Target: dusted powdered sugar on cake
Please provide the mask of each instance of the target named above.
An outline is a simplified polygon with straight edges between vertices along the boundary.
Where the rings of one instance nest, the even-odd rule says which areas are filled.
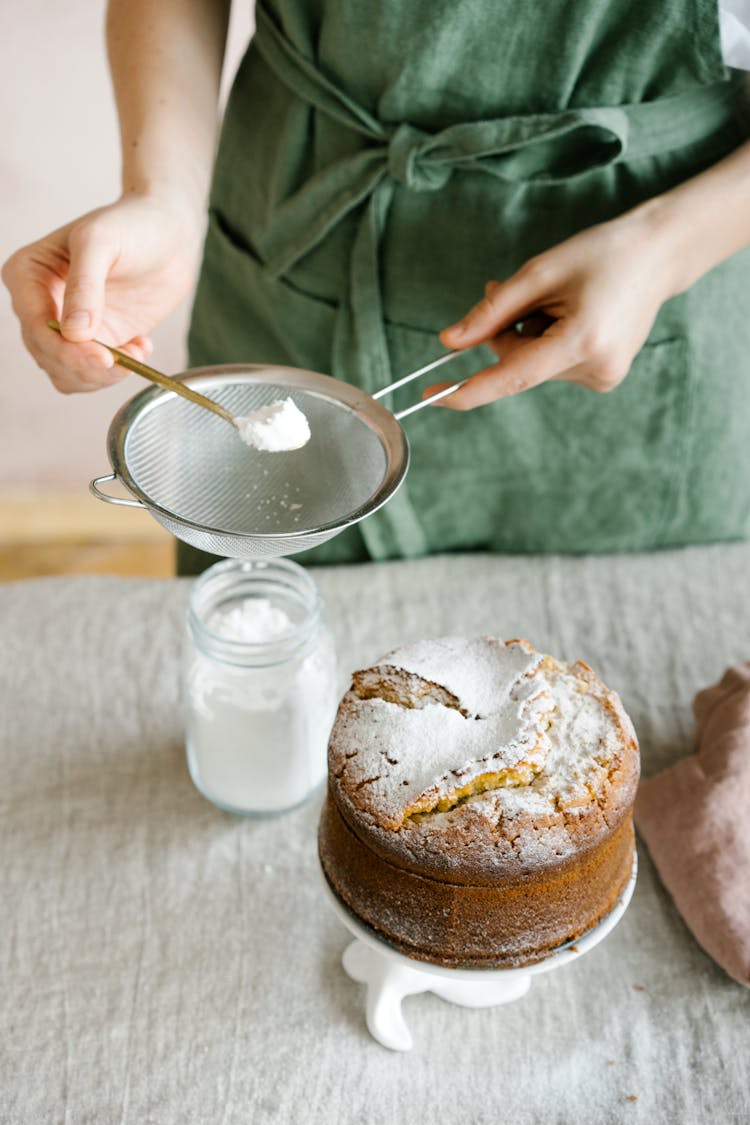
[[[471,839],[474,853],[488,864],[525,870],[573,855],[596,838],[607,834],[634,797],[637,780],[637,743],[634,731],[616,693],[609,691],[585,664],[564,665],[546,657],[540,669],[555,704],[547,734],[548,752],[543,766],[527,786],[500,785],[458,803],[449,810],[407,820],[399,836],[403,849],[413,855],[437,854],[446,869],[461,861],[460,849],[454,847],[457,836]]]
[[[520,710],[510,697],[519,690],[523,680],[538,668],[542,657],[524,642],[514,641],[504,644],[493,638],[479,636],[474,638],[446,637],[420,641],[391,652],[372,668],[373,673],[395,667],[411,673],[430,683],[441,686],[460,700],[462,708],[475,718],[484,718],[503,710],[509,718]]]
[[[399,828],[408,816],[448,806],[477,786],[504,780],[508,784],[527,783],[542,766],[549,749],[544,731],[553,705],[545,684],[536,675],[542,658],[523,642],[504,644],[492,638],[443,638],[396,650],[367,672],[355,674],[353,688],[337,720],[333,743],[350,747],[334,770],[360,807],[374,811],[384,827]]]
[[[583,663],[568,666],[535,652],[527,642],[502,642],[490,637],[444,638],[398,649],[366,672],[358,673],[339,713],[331,741],[331,771],[353,805],[383,828],[416,835],[454,833],[457,819],[480,829],[516,820],[535,829],[524,835],[525,846],[564,854],[571,842],[568,821],[578,807],[591,806],[618,760],[624,742],[635,738],[618,700]]]

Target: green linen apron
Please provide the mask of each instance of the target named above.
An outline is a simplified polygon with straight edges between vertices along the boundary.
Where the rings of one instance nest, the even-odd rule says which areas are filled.
[[[716,0],[631,4],[624,0],[550,0],[541,6],[502,0],[263,0],[256,5],[257,33],[238,72],[225,116],[212,190],[207,240],[190,333],[190,364],[249,361],[298,365],[359,384],[371,392],[442,352],[436,334],[478,299],[488,278],[507,278],[529,258],[587,226],[612,217],[706,168],[746,139],[737,84],[721,63]],[[750,535],[750,318],[742,306],[749,293],[750,254],[741,253],[711,272],[688,293],[666,303],[623,385],[607,396],[559,382],[463,414],[429,407],[404,421],[413,456],[406,484],[385,508],[337,538],[298,558],[305,562],[383,559],[447,550],[577,552],[637,550]],[[477,371],[492,354],[473,351],[451,365],[451,378]],[[181,551],[180,570],[190,574],[210,559],[187,548]],[[392,396],[398,410],[420,394],[411,385]]]

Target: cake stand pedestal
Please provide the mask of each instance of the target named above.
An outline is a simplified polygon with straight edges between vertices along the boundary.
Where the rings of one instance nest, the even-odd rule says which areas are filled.
[[[334,912],[354,937],[343,953],[342,964],[349,978],[366,985],[366,1023],[371,1035],[384,1046],[393,1050],[411,1050],[413,1040],[403,1016],[401,1005],[406,996],[429,991],[451,1003],[470,1008],[492,1007],[518,999],[529,990],[532,976],[563,967],[593,948],[612,930],[622,917],[633,894],[637,872],[637,858],[635,854],[631,877],[612,910],[596,926],[574,941],[561,946],[541,961],[525,967],[494,970],[464,970],[447,968],[416,960],[399,952],[357,920],[335,895],[323,876],[323,883]]]

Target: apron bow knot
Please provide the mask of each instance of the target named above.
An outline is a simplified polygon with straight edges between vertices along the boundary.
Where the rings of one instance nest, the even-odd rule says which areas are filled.
[[[433,191],[441,189],[447,182],[451,174],[451,165],[430,158],[429,154],[432,138],[429,134],[407,123],[400,123],[392,135],[388,147],[388,170],[391,177],[399,184],[416,192]]]

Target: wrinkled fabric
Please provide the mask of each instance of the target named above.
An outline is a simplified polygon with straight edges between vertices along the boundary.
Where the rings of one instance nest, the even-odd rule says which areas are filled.
[[[689,928],[706,951],[735,979],[750,988],[750,729],[750,661],[729,668],[719,683],[698,693],[694,700],[696,753],[641,783],[636,806],[636,822],[662,879]]]
[[[329,907],[317,872],[316,827],[321,795],[285,816],[242,820],[221,813],[195,792],[185,762],[179,684],[187,582],[92,577],[0,584],[0,747],[3,765],[0,825],[0,1119],[4,1125],[272,1125],[406,1125],[424,1115],[462,1125],[747,1125],[750,994],[723,972],[690,935],[641,843],[636,891],[624,917],[600,945],[569,966],[535,977],[526,997],[498,1007],[472,1011],[426,995],[407,998],[402,1011],[416,1042],[412,1053],[394,1054],[375,1043],[366,1030],[364,989],[345,975],[340,958],[350,938]],[[526,636],[542,651],[587,662],[620,694],[639,735],[644,775],[666,768],[691,750],[693,693],[747,653],[747,619],[737,609],[750,603],[750,543],[644,555],[586,558],[456,555],[315,569],[338,651],[342,692],[351,675],[397,646],[432,634]]]
[[[722,61],[715,2],[600,5],[591,0],[545,5],[544,19],[518,3],[349,4],[279,0],[257,5],[258,32],[238,73],[227,110],[213,184],[208,235],[190,334],[191,362],[270,362],[324,371],[373,391],[440,354],[437,333],[478,299],[488,278],[506,278],[534,255],[595,222],[605,221],[709,166],[746,139],[735,90]],[[590,552],[630,550],[745,536],[750,533],[750,444],[745,440],[750,384],[750,325],[738,299],[750,280],[750,254],[742,253],[716,269],[685,294],[666,302],[625,383],[606,397],[560,382],[464,414],[429,408],[405,420],[413,456],[406,484],[387,506],[354,529],[305,557],[315,561],[414,556],[441,550]],[[458,359],[445,374],[460,379],[492,358],[487,348]],[[390,405],[401,410],[420,394],[412,384],[394,393]]]

